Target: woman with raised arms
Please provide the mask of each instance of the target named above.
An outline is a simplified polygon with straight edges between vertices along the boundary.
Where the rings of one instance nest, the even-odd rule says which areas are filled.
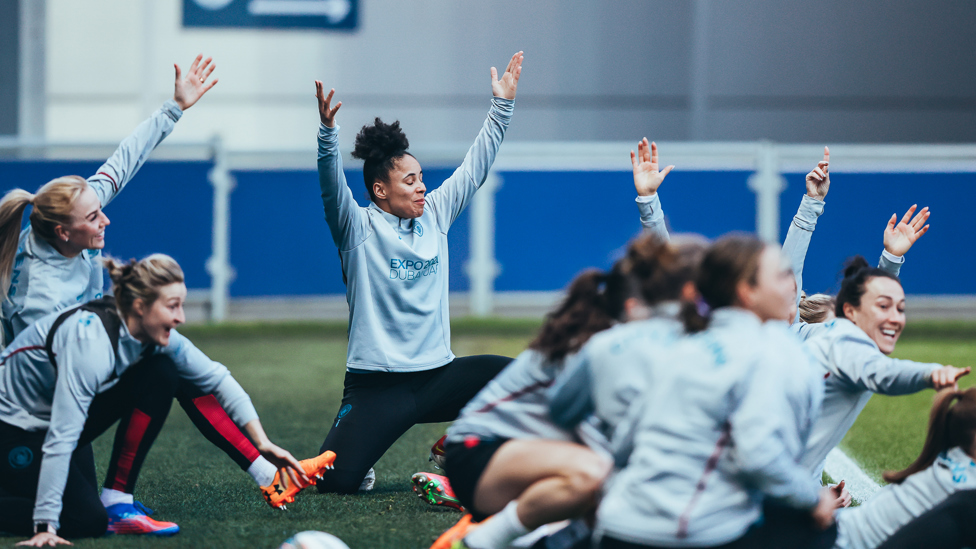
[[[814,478],[820,479],[827,454],[841,441],[873,394],[900,395],[913,393],[929,388],[938,390],[956,387],[957,379],[969,373],[970,369],[891,358],[897,341],[906,324],[904,291],[897,277],[886,270],[869,266],[863,257],[857,256],[848,263],[836,300],[835,319],[825,324],[823,329],[805,342],[805,347],[820,366],[825,380],[825,393],[822,412],[812,432],[802,462]]]
[[[130,182],[155,149],[173,130],[185,111],[195,105],[219,80],[207,81],[216,67],[211,59],[198,55],[184,76],[175,64],[174,96],[123,141],[111,157],[87,180],[77,176],[60,177],[45,184],[35,194],[19,189],[10,190],[0,202],[0,289],[8,296],[3,302],[3,324],[5,339],[9,342],[40,318],[50,313],[102,297],[104,281],[101,254],[109,221],[103,210]],[[262,455],[228,417],[213,395],[200,393],[197,387],[184,381],[177,392],[178,401],[199,431],[253,478],[270,505],[279,507],[289,501],[273,490],[278,469]],[[125,483],[106,477],[102,498],[104,506],[118,509],[117,504],[136,504],[129,515],[141,514],[144,507],[134,501],[131,494],[117,489]],[[119,429],[108,470],[115,471],[120,460],[135,451]],[[32,206],[28,226],[21,231],[23,213],[28,205]],[[112,529],[122,522],[122,517],[113,517]]]
[[[364,182],[370,197],[369,207],[358,206],[343,174],[335,116],[342,103],[332,104],[334,89],[325,94],[322,83],[315,81],[321,122],[318,135],[318,169],[326,220],[341,260],[349,307],[349,338],[342,404],[321,449],[338,453],[335,469],[318,482],[319,492],[356,493],[371,467],[404,432],[416,423],[452,421],[468,401],[510,362],[509,358],[489,355],[456,357],[451,349],[448,297],[448,230],[486,179],[512,116],[523,56],[520,51],[512,57],[502,77],[491,67],[492,101],[486,120],[458,170],[437,189],[427,194],[421,165],[408,150],[408,141],[397,121],[389,125],[377,118],[372,125],[364,126],[356,137],[354,156],[363,159]]]

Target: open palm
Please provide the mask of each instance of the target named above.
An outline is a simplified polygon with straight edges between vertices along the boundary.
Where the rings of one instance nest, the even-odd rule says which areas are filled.
[[[511,100],[515,99],[518,82],[521,72],[521,67],[524,54],[520,51],[514,54],[507,67],[505,72],[499,80],[496,67],[491,67],[491,83],[493,95],[497,97]]]
[[[884,247],[887,252],[896,256],[904,256],[917,240],[928,231],[930,225],[926,223],[930,215],[929,208],[925,207],[913,218],[917,205],[913,205],[896,225],[897,215],[893,214],[884,231]]]
[[[646,136],[638,145],[638,153],[631,152],[635,188],[639,196],[649,196],[655,194],[665,178],[675,166],[670,165],[659,171],[658,152],[656,144],[652,141],[649,145]]]

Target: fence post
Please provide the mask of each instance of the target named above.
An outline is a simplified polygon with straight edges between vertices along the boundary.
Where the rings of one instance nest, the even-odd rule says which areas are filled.
[[[495,194],[502,184],[502,177],[490,170],[485,182],[473,198],[471,206],[470,231],[469,237],[470,257],[465,266],[465,271],[469,279],[470,287],[470,312],[473,316],[486,317],[492,313],[493,305],[493,282],[501,270],[495,258],[494,248]]]
[[[234,177],[230,174],[226,150],[219,135],[212,139],[214,165],[207,177],[214,189],[213,194],[212,254],[206,264],[206,268],[211,277],[210,322],[220,322],[226,319],[229,296],[229,286],[235,274],[229,260],[230,218],[230,195],[235,185]]]
[[[786,187],[786,182],[779,171],[779,157],[775,145],[768,141],[761,141],[758,147],[756,172],[748,178],[748,187],[756,193],[756,232],[761,239],[770,243],[779,243],[779,198],[781,193]]]

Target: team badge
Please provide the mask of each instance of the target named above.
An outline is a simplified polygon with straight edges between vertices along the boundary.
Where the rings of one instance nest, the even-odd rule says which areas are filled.
[[[12,469],[23,469],[29,466],[33,461],[33,453],[31,449],[25,446],[18,446],[11,450],[8,456],[8,461]]]

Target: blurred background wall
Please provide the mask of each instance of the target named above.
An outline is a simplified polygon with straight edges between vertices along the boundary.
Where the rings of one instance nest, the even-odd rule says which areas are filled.
[[[608,267],[638,227],[627,152],[642,135],[661,142],[663,162],[679,164],[661,192],[672,229],[716,236],[730,229],[755,230],[764,214],[775,240],[783,238],[803,191],[802,175],[818,161],[824,143],[835,151],[831,194],[807,262],[804,287],[810,292],[833,290],[844,258],[857,253],[877,258],[885,221],[914,203],[933,206],[933,230],[911,254],[903,278],[909,294],[950,295],[939,303],[976,318],[975,257],[958,251],[976,191],[976,98],[976,2],[889,1],[884,3],[686,0],[542,1],[356,0],[354,29],[186,27],[184,10],[242,9],[257,3],[283,7],[350,0],[0,0],[0,136],[0,191],[19,186],[32,190],[59,174],[91,175],[116,144],[172,94],[173,62],[186,69],[197,53],[214,56],[220,83],[188,113],[124,194],[109,207],[108,252],[125,258],[160,251],[177,257],[204,302],[209,288],[240,303],[269,296],[304,296],[285,304],[281,315],[344,316],[340,264],[323,218],[315,169],[315,135],[318,123],[312,80],[322,79],[344,104],[338,116],[350,187],[364,205],[361,170],[348,156],[356,130],[375,116],[401,120],[433,190],[451,173],[482,123],[490,98],[489,66],[503,69],[514,51],[526,51],[515,116],[495,167],[498,187],[493,206],[489,223],[475,230],[470,207],[451,228],[451,289],[474,294],[471,272],[481,272],[502,298],[543,311],[572,276],[586,266]],[[759,208],[753,177],[767,160],[765,181],[772,185],[771,209]],[[482,263],[473,260],[476,236],[490,233],[491,251]],[[787,162],[762,141],[802,144]],[[227,184],[230,200],[214,198],[215,167]],[[709,142],[740,142],[741,159]],[[246,313],[262,319],[271,311],[263,301]],[[217,264],[224,265],[229,287],[213,281]],[[312,296],[332,296],[296,312]],[[862,143],[909,145],[865,149]],[[219,221],[222,206],[231,223]]]
[[[884,2],[740,0],[732,3],[707,0],[571,0],[555,1],[359,0],[358,27],[350,31],[183,28],[183,0],[0,0],[4,68],[19,56],[11,34],[18,4],[44,7],[43,65],[21,66],[22,73],[43,70],[43,86],[27,93],[43,99],[47,138],[118,140],[170,94],[173,62],[186,65],[198,51],[216,58],[220,85],[173,139],[205,138],[219,131],[233,149],[313,148],[316,121],[311,81],[317,78],[336,88],[344,107],[339,121],[350,130],[377,116],[400,118],[415,142],[468,140],[484,115],[490,92],[488,70],[492,65],[502,68],[514,50],[526,51],[525,74],[519,93],[519,119],[508,136],[510,140],[632,140],[646,134],[659,140],[773,140],[795,142],[976,142],[976,3],[968,1],[891,0]],[[10,70],[4,70],[4,106],[10,102]],[[0,130],[9,133],[11,127],[4,117]]]

